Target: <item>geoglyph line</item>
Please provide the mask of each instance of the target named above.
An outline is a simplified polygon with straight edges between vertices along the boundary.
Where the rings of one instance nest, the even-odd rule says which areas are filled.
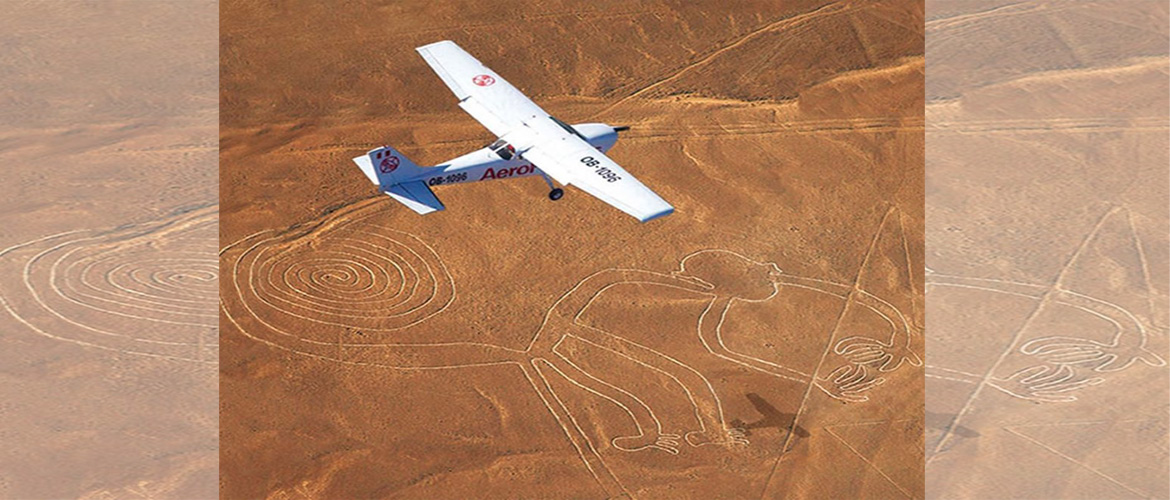
[[[871,460],[865,456],[853,446],[839,436],[837,433],[833,432],[832,427],[825,427],[825,431],[832,436],[866,464],[869,468],[877,473],[900,492],[908,498],[916,498],[912,494],[895,481]]]
[[[1113,207],[1103,213],[1062,268],[1052,284],[1043,285],[1000,279],[973,278],[947,275],[927,270],[927,284],[932,294],[941,287],[986,292],[1026,299],[1035,303],[1029,314],[1013,332],[1011,340],[985,373],[978,374],[936,366],[928,366],[927,377],[974,385],[974,389],[934,447],[927,464],[945,448],[961,420],[986,386],[1013,397],[1043,403],[1078,401],[1076,392],[1106,381],[1106,375],[1142,364],[1158,367],[1167,365],[1164,357],[1148,348],[1151,333],[1147,325],[1128,309],[1118,304],[1069,290],[1064,280],[1086,249],[1098,239],[1102,228],[1113,218],[1125,215],[1128,230],[1142,266],[1141,272],[1150,295],[1145,259],[1132,219],[1123,207]],[[1055,307],[1065,308],[1100,320],[1113,331],[1108,341],[1056,335],[1025,338],[1024,334],[1042,311]],[[1008,358],[1029,361],[1030,365],[1007,375],[1001,374],[999,369]]]
[[[869,398],[864,393],[883,383],[885,379],[876,375],[883,372],[893,372],[904,366],[923,366],[923,361],[915,348],[915,342],[921,342],[922,333],[893,305],[863,290],[863,281],[870,276],[873,255],[882,243],[887,243],[896,233],[896,243],[902,254],[898,263],[902,265],[909,285],[907,292],[914,293],[912,263],[900,210],[891,204],[884,213],[864,254],[851,285],[835,283],[809,278],[795,278],[805,287],[832,295],[842,300],[843,305],[829,334],[829,338],[814,370],[814,375],[807,385],[799,406],[794,415],[791,430],[797,429],[801,417],[806,410],[814,387],[834,398],[847,403],[865,402]],[[879,340],[872,335],[855,335],[837,340],[838,334],[846,317],[859,305],[880,316],[889,329],[888,340]],[[794,433],[790,431],[767,476],[761,497],[766,499],[769,487],[791,445]],[[837,354],[845,362],[830,371],[824,367],[831,354]],[[824,371],[829,371],[827,375],[819,376]],[[836,391],[830,390],[826,387],[835,387]]]
[[[9,268],[0,278],[0,304],[22,324],[39,335],[79,345],[135,355],[208,364],[216,363],[218,316],[214,313],[217,299],[218,267],[214,256],[217,240],[217,207],[207,206],[156,221],[103,231],[81,230],[58,233],[0,250],[0,265]]]
[[[1047,451],[1079,467],[1084,469],[1101,478],[1136,495],[1140,498],[1152,498],[1151,495],[1138,491],[1131,487],[1097,469],[1037,440],[1020,433],[1010,428],[1005,427],[1003,430]]]
[[[813,375],[731,349],[724,343],[723,326],[732,304],[773,300],[781,286],[810,290],[843,300],[852,288],[854,303],[873,312],[887,324],[892,344],[909,334],[910,325],[893,305],[853,287],[783,274],[774,264],[758,262],[727,250],[701,250],[683,257],[678,270],[668,273],[631,269],[604,269],[586,277],[560,297],[549,309],[530,342],[521,349],[474,341],[430,342],[416,338],[425,331],[414,327],[447,309],[456,298],[454,283],[438,252],[415,236],[384,226],[377,219],[389,204],[380,198],[363,201],[337,211],[322,220],[283,232],[265,231],[244,238],[221,249],[221,260],[232,294],[220,300],[225,316],[246,336],[286,351],[349,365],[409,370],[447,370],[478,366],[516,365],[539,396],[601,488],[610,496],[630,494],[606,466],[600,449],[549,380],[553,376],[617,406],[632,421],[634,433],[609,431],[608,448],[629,452],[654,449],[677,455],[685,446],[740,446],[748,444],[743,430],[729,426],[719,395],[707,375],[686,360],[636,342],[629,336],[590,326],[582,316],[601,295],[617,286],[634,285],[680,290],[708,303],[695,322],[695,333],[707,354],[787,382],[815,385],[836,398],[834,382],[855,390],[857,380],[814,380]],[[627,386],[628,376],[579,362],[580,348],[603,360],[621,360],[669,380],[692,410],[692,415],[662,415],[660,399],[680,397]],[[419,342],[402,341],[412,334]]]

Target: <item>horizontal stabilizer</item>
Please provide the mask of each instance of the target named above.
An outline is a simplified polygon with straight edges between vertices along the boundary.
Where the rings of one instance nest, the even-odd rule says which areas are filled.
[[[431,212],[444,210],[445,208],[430,189],[421,181],[414,181],[390,186],[385,193],[392,197],[412,210],[420,214],[426,214]]]

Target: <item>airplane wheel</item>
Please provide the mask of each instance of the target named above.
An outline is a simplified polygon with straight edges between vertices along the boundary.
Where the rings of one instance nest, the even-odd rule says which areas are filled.
[[[564,194],[563,189],[557,188],[550,191],[549,196],[550,200],[556,201],[562,198]]]

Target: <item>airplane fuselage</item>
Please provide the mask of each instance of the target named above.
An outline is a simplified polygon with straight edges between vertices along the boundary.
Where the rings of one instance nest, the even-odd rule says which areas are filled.
[[[419,165],[388,144],[351,159],[379,190],[416,213],[424,215],[446,209],[432,188],[436,186],[540,175],[549,187],[548,198],[553,201],[561,199],[567,186],[572,186],[643,222],[669,215],[675,208],[604,153],[615,145],[618,134],[630,127],[593,123],[571,126],[549,114],[515,87],[451,41],[445,40],[418,47],[417,51],[458,99],[458,105],[498,138],[491,145],[432,167]]]
[[[489,148],[485,147],[432,167],[424,168],[422,174],[401,181],[421,180],[428,186],[434,186],[529,176],[540,174],[540,170],[532,164],[523,159],[522,155],[517,155],[509,160],[504,160]],[[618,135],[613,126],[597,123],[572,125],[575,130],[592,146],[605,153],[616,144]]]

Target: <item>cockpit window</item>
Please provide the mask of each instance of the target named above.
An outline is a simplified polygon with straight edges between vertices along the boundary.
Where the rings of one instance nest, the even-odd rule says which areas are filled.
[[[574,128],[550,115],[549,118],[557,124],[562,128],[568,132],[571,133],[584,140],[588,140]]]
[[[502,159],[507,160],[511,160],[515,155],[515,148],[504,140],[503,139],[499,139],[486,147],[489,149]]]

